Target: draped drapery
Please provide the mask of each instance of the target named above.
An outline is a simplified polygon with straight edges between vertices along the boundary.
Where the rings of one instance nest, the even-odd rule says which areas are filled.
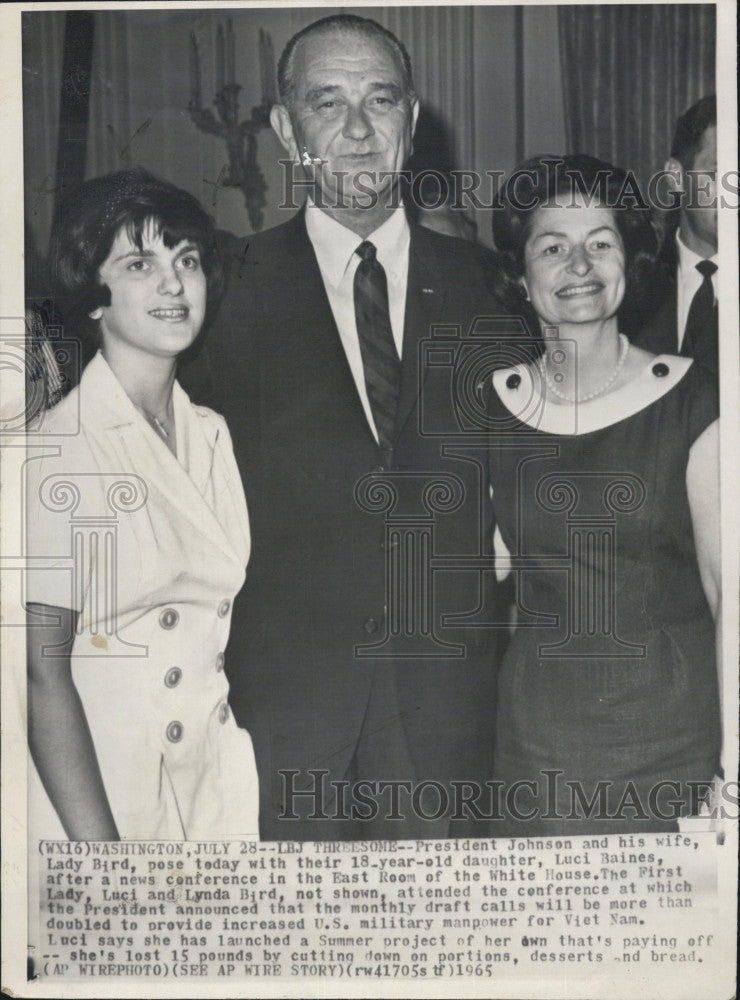
[[[340,12],[345,8],[272,7],[222,10],[203,7],[193,10],[98,10],[94,13],[95,39],[89,85],[89,127],[85,136],[78,136],[85,155],[84,176],[91,177],[137,162],[191,190],[212,210],[219,224],[239,232],[251,231],[240,191],[219,187],[219,175],[227,158],[223,140],[197,131],[186,111],[189,98],[188,57],[191,33],[197,38],[200,54],[204,105],[213,106],[215,32],[229,20],[233,22],[237,48],[236,71],[240,86],[240,117],[245,118],[260,98],[257,35],[260,27],[269,33],[277,56],[291,35],[319,17]],[[410,51],[427,124],[420,129],[418,143],[425,160],[435,157],[444,166],[471,168],[475,163],[473,56],[474,7],[347,8],[347,12],[375,18],[403,38]],[[65,18],[79,16],[52,11],[23,14],[26,120],[25,124],[27,212],[34,241],[41,254],[45,253],[53,211],[56,164]],[[265,228],[283,220],[275,207],[281,200],[283,174],[276,161],[285,154],[267,128],[258,135],[258,155],[268,186]]]
[[[522,153],[574,151],[590,152],[635,169],[641,180],[665,163],[676,116],[714,86],[714,6],[694,4],[531,6],[523,10],[518,38],[516,9],[505,4],[455,7],[439,5],[347,9],[380,21],[403,38],[411,54],[423,113],[416,136],[415,168],[478,170],[510,169]],[[85,174],[89,177],[136,162],[192,191],[213,212],[219,225],[242,234],[251,231],[240,190],[219,184],[226,153],[222,139],[199,132],[186,112],[189,97],[188,52],[192,32],[200,49],[204,104],[210,107],[214,92],[214,50],[217,26],[232,18],[237,42],[236,75],[241,87],[240,116],[245,117],[259,100],[258,29],[269,32],[277,55],[290,36],[320,15],[335,13],[343,8],[269,7],[242,9],[96,10]],[[53,10],[23,13],[25,191],[29,236],[44,256],[54,204],[65,12]],[[283,173],[277,162],[284,153],[269,128],[258,136],[258,158],[268,186],[264,228],[280,223]],[[488,237],[488,218],[479,211],[482,238]],[[562,138],[561,103],[566,113],[567,142]],[[559,50],[565,96],[561,102]],[[480,193],[484,202],[491,196],[485,186]]]
[[[560,53],[564,87],[567,151],[591,154],[634,171],[641,185],[646,185],[652,173],[661,169],[668,157],[676,118],[701,97],[715,90],[716,13],[714,5],[606,5],[558,8]]]

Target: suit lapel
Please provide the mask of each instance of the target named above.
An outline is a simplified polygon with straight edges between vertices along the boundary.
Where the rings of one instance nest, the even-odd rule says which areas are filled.
[[[335,378],[338,398],[343,398],[374,442],[335,321],[315,254],[306,230],[304,212],[300,212],[285,225],[286,253],[294,260],[295,264],[287,301],[291,312],[304,318],[302,324],[307,350],[319,348],[319,355],[326,360],[322,379]],[[395,426],[395,436],[399,435],[417,404],[426,372],[419,369],[419,346],[421,341],[429,337],[434,323],[443,321],[449,289],[449,281],[444,260],[438,259],[425,231],[417,226],[411,225],[402,355],[402,377]]]
[[[678,354],[677,317],[677,295],[674,283],[655,313],[634,338],[635,345],[657,354]]]
[[[332,380],[336,384],[333,393],[338,401],[344,400],[343,412],[353,414],[352,419],[360,422],[370,438],[375,440],[364,410],[337,326],[315,253],[306,229],[304,209],[286,224],[286,235],[289,241],[286,252],[294,261],[294,272],[287,300],[287,307],[292,316],[299,316],[301,342],[312,355],[312,359],[320,359],[322,366],[321,374],[322,384]]]
[[[701,318],[701,324],[693,343],[693,357],[707,366],[717,368],[718,337],[718,307],[716,302],[711,310],[704,313]],[[687,340],[684,336],[684,345]]]
[[[449,286],[442,260],[438,262],[420,228],[412,225],[410,245],[403,341],[401,387],[395,425],[396,437],[400,433],[418,401],[426,374],[426,368],[419,369],[419,346],[421,341],[430,337],[432,324],[442,321]]]
[[[661,352],[674,354],[678,353],[678,335],[677,292],[675,284],[656,318],[657,333]]]

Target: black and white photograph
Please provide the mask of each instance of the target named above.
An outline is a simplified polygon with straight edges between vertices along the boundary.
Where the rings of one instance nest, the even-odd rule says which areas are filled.
[[[0,437],[2,463],[3,987],[15,996],[397,996],[729,998],[736,993],[738,786],[738,340],[736,6],[719,3],[462,5],[8,4],[2,14],[5,79]]]

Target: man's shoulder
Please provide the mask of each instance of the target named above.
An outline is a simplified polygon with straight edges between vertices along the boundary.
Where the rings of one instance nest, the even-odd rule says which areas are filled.
[[[496,256],[493,250],[478,243],[458,237],[440,233],[436,231],[415,223],[410,223],[412,247],[422,252],[426,251],[442,260],[457,262],[462,261],[470,261],[484,267],[494,267],[496,260]]]
[[[283,255],[291,251],[297,241],[308,240],[302,211],[279,225],[263,231],[239,237],[230,232],[221,229],[218,234],[219,247],[226,262],[228,273],[243,276],[245,269],[250,265],[275,262],[276,255]]]
[[[411,225],[411,254],[415,256],[422,266],[422,274],[426,271],[451,288],[456,289],[457,298],[466,297],[476,303],[493,301],[500,302],[497,256],[494,251],[478,243],[433,231],[421,226]]]

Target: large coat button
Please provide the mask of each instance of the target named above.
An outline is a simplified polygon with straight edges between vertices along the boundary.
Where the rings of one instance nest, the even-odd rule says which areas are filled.
[[[216,671],[219,672],[223,671],[225,662],[225,656],[223,652],[219,652],[216,658]]]
[[[167,727],[166,734],[169,741],[174,743],[178,742],[182,739],[184,727],[179,721],[172,721]]]
[[[182,670],[178,667],[173,667],[166,672],[164,680],[166,687],[172,688],[178,685],[182,677]]]
[[[231,606],[231,602],[227,599],[224,599],[219,605],[217,613],[218,613],[219,617],[225,617],[229,612]]]
[[[179,620],[179,613],[173,608],[166,608],[160,613],[159,622],[162,628],[169,630],[175,627]]]
[[[220,722],[224,724],[228,721],[229,715],[229,707],[227,703],[223,702],[220,707],[218,717]]]

